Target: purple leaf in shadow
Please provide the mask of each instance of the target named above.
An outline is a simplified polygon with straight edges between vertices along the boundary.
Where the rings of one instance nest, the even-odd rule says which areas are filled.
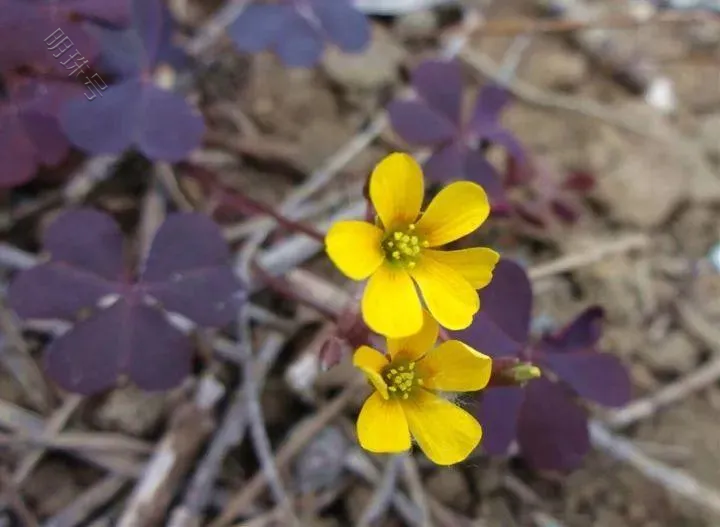
[[[506,90],[499,86],[492,84],[483,87],[478,95],[473,113],[468,127],[474,137],[479,140],[484,140],[501,146],[518,162],[523,163],[526,157],[524,148],[514,135],[503,127],[500,122],[500,114],[509,101],[509,96]]]
[[[522,267],[510,260],[502,258],[496,266],[490,284],[481,291],[481,309],[468,329],[453,334],[480,351],[494,357],[513,355],[519,355],[527,344],[532,303],[532,289],[526,273]]]
[[[519,387],[494,387],[481,393],[481,401],[476,415],[483,428],[483,437],[481,445],[486,452],[491,455],[503,455],[507,453],[511,443],[515,440],[518,422],[518,418],[525,396],[523,389]]]
[[[126,374],[141,387],[147,389],[164,389],[178,384],[190,369],[191,346],[183,334],[171,325],[160,307],[179,313],[204,326],[221,326],[232,319],[244,298],[240,285],[227,262],[229,254],[220,230],[210,219],[199,214],[173,214],[161,225],[153,242],[140,281],[136,284],[128,280],[130,274],[122,265],[122,234],[111,218],[94,210],[82,209],[63,214],[49,227],[44,237],[45,247],[51,251],[51,261],[20,273],[9,288],[9,303],[23,318],[61,318],[72,320],[82,308],[89,308],[93,313],[51,344],[47,356],[48,374],[64,387],[82,393],[92,393],[112,386],[120,375]],[[112,294],[117,300],[108,308],[99,305],[99,300]]]
[[[156,0],[133,0],[133,24],[125,29],[120,29],[101,26],[91,29],[100,44],[101,51],[98,62],[99,69],[106,73],[110,73],[124,79],[143,76],[150,77],[158,64],[162,63],[167,64],[177,70],[184,69],[191,61],[181,48],[175,45],[173,39],[176,26],[166,6]]]
[[[99,37],[106,47],[105,63],[125,80],[100,93],[91,100],[86,95],[75,97],[61,111],[61,122],[64,132],[73,144],[90,154],[118,154],[131,147],[135,147],[149,159],[173,162],[181,161],[201,143],[205,128],[202,116],[180,95],[153,83],[152,78],[158,60],[177,56],[177,50],[170,41],[170,20],[160,0],[134,0],[133,5],[133,25],[126,33],[98,30]]]
[[[324,43],[322,37],[310,23],[304,17],[294,14],[283,27],[283,32],[281,37],[277,41],[274,46],[274,51],[284,64],[289,67],[310,67],[317,63],[322,55]]]
[[[119,153],[132,146],[136,146],[147,158],[175,162],[183,159],[201,143],[205,128],[202,116],[192,108],[182,96],[142,80],[133,79],[110,87],[104,95],[91,101],[83,97],[71,101],[61,114],[62,125],[70,140],[78,147],[92,154]]]
[[[178,385],[190,372],[191,346],[183,334],[168,324],[160,310],[141,304],[131,303],[121,299],[110,307],[79,323],[69,332],[53,341],[47,349],[45,363],[47,371],[60,386],[67,390],[88,395],[114,387],[119,376],[125,374],[140,387],[146,390],[165,390]]]
[[[254,53],[269,49],[275,53],[287,67],[311,67],[319,61],[323,51],[325,40],[329,40],[346,53],[357,53],[366,48],[370,40],[370,25],[366,17],[352,3],[345,0],[311,0],[306,2],[282,2],[278,4],[254,2],[249,5],[228,28],[228,33],[238,49],[245,52]]]
[[[130,21],[132,8],[130,0],[63,0],[62,5],[71,15],[75,15],[115,26],[122,26],[127,25]]]
[[[143,55],[143,69],[150,70],[155,66],[158,52],[161,45],[163,34],[163,25],[167,18],[163,10],[163,4],[158,0],[133,0],[132,4],[133,28],[139,36],[142,43]]]
[[[502,146],[509,154],[513,158],[520,163],[524,163],[526,156],[524,148],[522,145],[512,133],[507,130],[500,128],[489,128],[479,133],[479,138],[489,141],[490,143]]]
[[[62,263],[99,276],[108,280],[121,280],[124,272],[123,253],[123,235],[114,220],[104,213],[91,209],[78,209],[61,215],[47,227],[43,237],[43,247],[50,253],[54,263]]]
[[[493,208],[507,205],[507,199],[501,178],[492,164],[486,158],[484,153],[474,149],[470,149],[466,155],[466,168],[465,173],[467,178],[480,184],[486,192]]]
[[[554,334],[544,336],[539,345],[540,348],[548,352],[559,353],[588,350],[594,347],[598,342],[602,333],[602,325],[604,317],[604,310],[599,306],[593,306],[586,309],[564,328]]]
[[[18,0],[0,0],[0,70],[7,70],[22,66],[37,65],[67,73],[66,66],[60,62],[76,48],[86,59],[93,61],[99,49],[96,40],[88,29],[87,19],[113,25],[127,24],[129,11],[127,0],[69,0],[49,2]],[[57,33],[59,38],[50,38],[58,29],[63,33]],[[69,39],[62,44],[58,44],[64,37]],[[66,47],[69,43],[72,49]]]
[[[548,353],[542,357],[541,362],[549,367],[559,378],[565,382],[581,397],[605,406],[618,407],[627,404],[631,398],[632,385],[627,371],[618,358],[610,354],[591,351],[582,351],[573,353],[556,354]]]
[[[140,121],[136,124],[136,142],[139,149],[142,153],[151,159],[160,159],[172,162],[176,162],[182,160],[193,150],[201,144],[205,129],[204,121],[201,115],[179,94],[150,85],[146,85],[142,93]]]
[[[255,53],[265,50],[275,43],[281,36],[284,27],[293,17],[297,16],[291,6],[278,4],[252,4],[247,6],[241,14],[230,25],[227,30],[230,37],[239,50],[248,53]]]
[[[507,90],[501,86],[494,84],[487,84],[479,91],[471,119],[470,126],[475,131],[480,132],[488,128],[493,128],[498,125],[501,113],[510,100],[510,96]]]
[[[231,321],[237,312],[240,299],[228,296],[228,291],[238,290],[238,282],[228,264],[229,254],[227,246],[215,224],[208,217],[195,213],[173,215],[164,223],[155,236],[141,279],[143,289],[161,302],[164,308],[180,313],[203,325],[221,326]],[[193,240],[192,249],[188,244],[188,240]]]
[[[10,187],[26,183],[34,177],[38,165],[54,166],[65,158],[69,150],[69,143],[61,131],[57,119],[58,108],[68,99],[83,91],[80,87],[72,83],[59,81],[41,81],[21,79],[10,83],[8,91],[8,99],[0,102],[0,164],[3,168],[0,179],[0,187]]]
[[[590,449],[590,444],[586,412],[570,398],[564,387],[545,378],[540,378],[529,383],[525,390],[525,400],[520,413],[518,428],[518,441],[523,457],[535,468],[541,470],[551,470],[568,471],[576,468]]]
[[[464,173],[465,155],[465,148],[456,142],[451,142],[435,150],[424,164],[423,169],[425,177],[434,182],[443,184],[461,178]]]
[[[462,76],[460,67],[456,61],[427,60],[413,70],[411,80],[414,89],[430,108],[439,112],[452,124],[459,128],[462,99]]]
[[[457,135],[457,131],[453,124],[445,117],[427,106],[420,101],[406,100],[395,100],[388,105],[387,109],[392,126],[401,138],[409,143],[424,146],[429,146],[452,140]],[[457,173],[455,177],[461,177],[463,173]]]
[[[365,15],[354,7],[351,2],[339,0],[312,0],[311,4],[314,13],[327,37],[342,50],[349,53],[357,53],[363,51],[370,42],[370,25]]]
[[[62,112],[60,117],[63,128],[69,139],[78,147],[92,154],[102,154],[119,153],[130,147],[133,142],[136,124],[140,119],[141,107],[138,103],[142,96],[142,82],[134,79],[117,85],[110,86],[101,98],[97,98],[91,101],[83,96],[70,101]]]
[[[28,319],[55,319],[72,320],[81,309],[95,306],[103,296],[120,292],[118,285],[89,272],[64,263],[46,263],[22,272],[11,284],[8,290],[8,301],[20,317]]]

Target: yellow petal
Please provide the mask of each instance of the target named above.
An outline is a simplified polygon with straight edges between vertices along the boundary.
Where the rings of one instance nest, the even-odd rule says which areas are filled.
[[[390,453],[406,451],[411,447],[410,434],[408,428],[408,424],[401,406],[397,399],[385,400],[376,391],[364,403],[357,420],[357,432],[360,445],[368,451],[380,453]]]
[[[388,390],[387,385],[381,374],[383,369],[389,362],[386,356],[374,349],[368,346],[361,346],[355,352],[353,356],[353,365],[362,371],[380,394],[383,399],[388,399]]]
[[[347,276],[352,279],[361,280],[371,275],[381,264],[384,259],[384,254],[381,248],[383,233],[381,229],[369,223],[360,221],[341,221],[334,224],[327,233],[325,240],[327,253],[335,265]]]
[[[498,263],[500,256],[496,251],[488,248],[470,248],[461,250],[447,251],[433,250],[429,249],[424,252],[434,259],[452,268],[465,278],[475,289],[480,289],[488,285],[492,278],[492,274],[496,264]]]
[[[424,252],[416,267],[410,271],[411,275],[417,283],[421,291],[427,308],[440,325],[452,330],[466,329],[471,323],[474,315],[478,312],[480,304],[478,294],[468,281],[457,272],[448,266],[438,262]]]
[[[399,153],[393,153],[384,158],[375,168],[370,179],[369,192],[372,203],[378,214],[386,231],[399,227],[404,227],[416,221],[421,209],[424,192],[424,184],[422,170],[416,161],[410,155]]]
[[[417,362],[417,370],[424,382],[424,388],[453,392],[477,391],[486,387],[490,379],[492,364],[492,359],[457,340],[449,340],[432,350]]]
[[[442,189],[431,202],[417,224],[418,231],[431,247],[443,245],[460,238],[476,230],[485,220],[489,216],[490,208],[486,193],[480,185],[467,181],[459,181],[451,184]]]
[[[370,278],[364,292],[361,305],[363,317],[367,325],[374,331],[387,337],[396,338],[411,335],[420,331],[423,319],[423,312],[419,297],[411,278],[406,271],[388,264],[382,264]]]
[[[420,447],[429,459],[439,465],[450,465],[464,460],[478,445],[482,436],[482,428],[475,418],[465,411],[452,403],[422,389],[415,392],[411,398],[401,403],[412,435]]]
[[[439,325],[427,310],[423,310],[423,323],[420,331],[413,335],[398,339],[387,339],[387,348],[390,356],[394,358],[401,352],[403,357],[413,361],[418,359],[431,350],[437,340],[439,331]]]

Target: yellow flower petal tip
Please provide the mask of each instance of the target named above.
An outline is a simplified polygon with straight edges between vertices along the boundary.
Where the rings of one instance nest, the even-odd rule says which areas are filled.
[[[492,360],[459,341],[451,340],[433,348],[438,332],[438,324],[424,311],[422,329],[417,333],[402,339],[388,339],[389,357],[367,346],[359,347],[354,356],[354,363],[367,375],[375,390],[365,403],[358,418],[357,429],[360,446],[373,452],[399,452],[409,449],[411,436],[430,460],[441,465],[450,465],[464,460],[478,445],[482,436],[482,427],[469,413],[442,397],[440,392],[459,392],[480,390],[488,384],[492,368]]]
[[[483,188],[472,182],[457,182],[447,186],[433,199],[425,212],[421,211],[424,195],[423,175],[419,164],[408,154],[394,153],[383,159],[372,172],[369,183],[369,195],[378,217],[378,225],[362,221],[341,221],[330,227],[325,240],[327,254],[340,271],[353,280],[368,280],[362,299],[361,311],[366,324],[375,332],[390,338],[407,337],[420,331],[423,319],[423,303],[441,326],[454,330],[466,329],[481,306],[476,290],[486,286],[490,281],[500,255],[488,248],[474,248],[448,252],[438,247],[468,234],[480,226],[487,217],[490,208]]]

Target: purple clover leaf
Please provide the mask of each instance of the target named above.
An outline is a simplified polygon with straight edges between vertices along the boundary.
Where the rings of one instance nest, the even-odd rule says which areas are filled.
[[[123,374],[145,390],[165,390],[178,385],[191,372],[192,346],[187,337],[170,323],[167,312],[178,313],[201,326],[221,327],[233,319],[243,297],[241,288],[228,263],[229,251],[216,224],[206,216],[194,213],[171,214],[157,232],[136,280],[123,262],[123,234],[111,217],[88,208],[64,213],[49,226],[43,237],[43,245],[50,253],[50,261],[21,273],[9,287],[9,303],[21,318],[75,320],[80,310],[90,310],[91,314],[51,342],[46,350],[45,363],[48,375],[64,389],[84,394],[93,394],[113,387]]]
[[[33,178],[39,165],[56,166],[67,156],[70,146],[61,129],[57,117],[60,107],[69,99],[82,92],[81,87],[69,82],[17,78],[8,84],[8,98],[0,101],[0,164],[2,168],[0,179],[0,187],[12,187],[26,183]]]
[[[329,41],[347,53],[358,53],[364,50],[370,41],[370,25],[366,17],[353,4],[350,0],[281,0],[277,3],[252,2],[228,28],[228,33],[238,49],[248,53],[255,53],[270,49],[289,67],[311,67],[318,62],[322,54],[325,41]]]
[[[26,65],[38,65],[67,73],[66,68],[61,62],[75,50],[90,62],[96,56],[99,48],[96,40],[91,33],[89,21],[121,26],[127,23],[129,15],[129,5],[127,0],[0,0],[0,70],[5,71]]]
[[[504,147],[513,158],[521,162],[525,156],[522,146],[512,133],[503,128],[499,121],[502,110],[510,100],[507,91],[497,85],[487,85],[479,92],[471,118],[464,122],[462,109],[463,87],[460,65],[454,61],[429,60],[422,63],[412,72],[411,83],[417,96],[413,99],[396,99],[389,104],[388,111],[392,127],[402,139],[413,145],[433,148],[433,153],[424,166],[426,175],[432,180],[441,183],[456,179],[468,179],[476,181],[483,185],[495,206],[505,204],[506,200],[501,178],[494,167],[487,160],[483,151],[484,143],[497,144]]]
[[[543,228],[558,221],[565,225],[571,225],[577,221],[582,210],[579,198],[590,191],[595,186],[595,177],[589,173],[579,172],[573,172],[561,174],[559,170],[550,166],[547,161],[534,159],[520,165],[511,158],[507,163],[505,179],[507,187],[523,185],[525,190],[521,198],[512,201],[510,208],[515,215],[532,226]]]
[[[117,154],[135,145],[149,159],[176,162],[183,159],[201,143],[206,128],[202,117],[181,95],[154,83],[153,77],[160,62],[178,57],[179,52],[169,44],[169,18],[160,0],[133,0],[133,24],[126,33],[100,28],[97,32],[105,50],[102,63],[111,71],[120,76],[120,81],[96,98],[79,97],[69,102],[62,111],[61,122],[67,136],[73,144],[91,154]]]
[[[532,307],[532,288],[524,269],[510,260],[502,259],[496,267],[492,283],[483,291],[483,308],[469,329],[456,333],[458,337],[477,349],[494,357],[514,357],[537,364],[543,371],[543,377],[529,382],[525,387],[499,387],[489,389],[482,393],[477,415],[485,430],[483,445],[487,452],[494,455],[506,454],[513,441],[517,439],[521,454],[534,468],[565,471],[576,468],[590,447],[586,411],[578,402],[579,398],[606,406],[622,406],[631,398],[631,383],[627,371],[615,356],[599,352],[596,347],[600,337],[603,312],[599,307],[588,308],[562,330],[542,337],[538,342],[532,343],[529,338]]]

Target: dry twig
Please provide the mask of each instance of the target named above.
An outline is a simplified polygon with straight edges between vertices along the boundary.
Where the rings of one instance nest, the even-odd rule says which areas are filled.
[[[398,476],[403,462],[403,455],[396,455],[391,457],[387,460],[383,474],[367,507],[363,512],[358,524],[359,527],[369,527],[379,520],[385,514],[391,503],[395,494]]]
[[[347,386],[344,390],[316,412],[312,417],[295,426],[287,440],[276,453],[275,463],[280,471],[300,452],[315,435],[344,409],[349,402],[353,400],[359,390],[367,388],[364,379],[358,377],[356,382]],[[245,513],[264,490],[268,482],[264,472],[257,472],[248,483],[231,497],[218,518],[211,523],[209,527],[223,527],[231,524],[234,518]]]
[[[248,423],[248,410],[245,385],[239,384],[233,396],[232,400],[222,420],[204,457],[197,468],[180,505],[173,510],[169,523],[169,527],[192,527],[201,525],[204,511],[211,499],[215,481],[228,451],[241,443]],[[262,345],[255,361],[253,374],[258,385],[262,384],[269,370],[279,354],[287,338],[277,333],[271,333]]]
[[[39,367],[31,355],[26,342],[22,335],[21,326],[15,315],[6,305],[4,300],[0,299],[0,331],[6,340],[0,353],[0,360],[13,375],[23,389],[25,395],[30,403],[38,410],[45,412],[50,411],[54,399],[51,392]]]
[[[44,522],[43,527],[74,527],[81,524],[89,518],[92,514],[110,501],[121,491],[128,481],[125,477],[111,475],[106,477],[98,483],[94,484],[77,498],[72,503],[56,514]]]
[[[4,468],[0,467],[0,488],[3,490],[0,493],[0,499],[6,500],[11,508],[21,520],[26,527],[39,527],[39,523],[25,503],[19,491],[18,487]]]
[[[592,441],[595,447],[604,451],[619,460],[627,463],[648,478],[662,486],[669,491],[683,497],[720,517],[720,492],[703,484],[688,474],[678,469],[674,469],[655,460],[643,452],[629,440],[613,434],[601,423],[597,421],[590,421],[589,426]]]
[[[551,93],[545,91],[518,79],[505,83],[506,88],[519,99],[527,103],[551,109],[572,112],[597,120],[640,137],[662,140],[664,139],[646,127],[636,125],[615,112],[610,108],[593,100]],[[463,50],[460,55],[461,59],[483,75],[497,82],[502,82],[499,67],[490,57],[476,51]]]
[[[224,393],[224,389],[213,376],[207,375],[200,380],[195,397],[177,409],[170,425],[135,488],[118,523],[118,527],[143,527],[159,525],[165,515],[167,507],[204,441],[213,428],[212,410]]]
[[[55,411],[48,421],[43,432],[43,435],[50,438],[62,430],[74,412],[79,408],[83,401],[82,397],[78,395],[70,395],[64,401],[61,407]],[[14,484],[20,487],[41,460],[46,452],[44,446],[29,452],[20,462],[13,474],[13,480]]]

